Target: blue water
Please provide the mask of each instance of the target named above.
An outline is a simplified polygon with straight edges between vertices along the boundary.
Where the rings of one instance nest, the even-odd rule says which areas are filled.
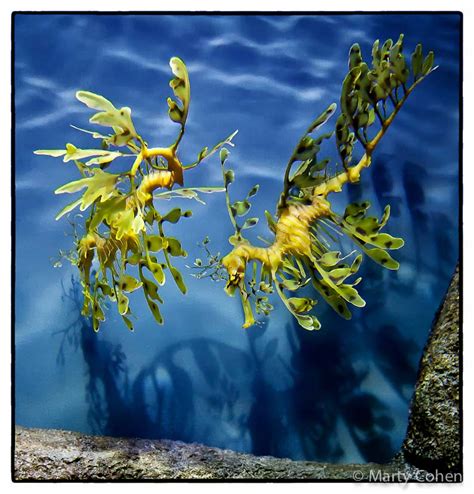
[[[16,201],[16,422],[24,426],[60,428],[91,433],[179,439],[253,453],[332,462],[385,461],[397,452],[403,438],[419,359],[432,321],[458,259],[458,149],[459,19],[458,15],[418,15],[268,16],[151,16],[17,15],[15,19]],[[263,325],[243,331],[239,300],[226,297],[222,284],[191,278],[185,264],[202,255],[196,243],[209,234],[213,250],[227,253],[230,228],[222,195],[206,196],[206,205],[175,202],[193,210],[193,217],[174,226],[173,233],[184,241],[190,257],[180,262],[189,290],[183,297],[170,282],[163,289],[165,326],[156,326],[140,294],[132,298],[132,307],[139,316],[132,334],[112,309],[97,336],[80,318],[76,274],[70,266],[54,269],[50,260],[71,243],[67,220],[54,221],[55,215],[71,198],[52,194],[55,188],[78,177],[74,167],[52,158],[33,156],[33,149],[62,147],[67,141],[86,148],[93,142],[68,125],[88,126],[89,111],[74,99],[75,90],[86,89],[105,95],[118,106],[131,106],[136,127],[152,145],[168,145],[176,134],[176,126],[166,118],[170,56],[183,57],[191,74],[192,98],[188,128],[180,150],[184,161],[191,162],[200,150],[239,129],[229,163],[238,175],[232,194],[244,195],[255,182],[261,185],[251,211],[262,219],[252,236],[266,235],[263,211],[274,210],[281,188],[284,166],[295,144],[313,118],[339,97],[349,46],[358,41],[367,56],[375,39],[397,38],[403,31],[407,51],[418,42],[435,51],[438,68],[415,92],[380,145],[371,168],[364,174],[362,186],[352,186],[335,201],[337,210],[358,197],[370,198],[377,213],[389,202],[393,209],[388,231],[405,239],[406,246],[395,254],[402,264],[398,273],[385,272],[365,259],[361,291],[368,304],[349,321],[340,320],[322,301],[316,308],[324,329],[310,334],[298,327],[280,305]],[[187,173],[187,186],[220,185],[220,170],[216,158]]]

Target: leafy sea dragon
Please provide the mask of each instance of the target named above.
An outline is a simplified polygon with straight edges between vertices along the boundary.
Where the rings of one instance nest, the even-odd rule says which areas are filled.
[[[267,315],[272,308],[267,295],[275,290],[288,310],[305,330],[313,330],[322,327],[317,318],[309,313],[316,303],[315,298],[287,296],[286,292],[295,293],[310,282],[322,298],[341,316],[347,319],[351,318],[348,303],[361,308],[366,304],[355,287],[361,280],[348,281],[349,277],[356,274],[362,260],[362,254],[357,254],[350,264],[346,262],[352,253],[343,258],[334,245],[333,231],[346,235],[356,246],[375,262],[390,270],[397,270],[399,265],[387,251],[402,248],[404,241],[381,231],[389,219],[390,207],[386,206],[381,219],[366,215],[371,203],[367,201],[348,205],[342,216],[333,211],[328,196],[334,192],[340,192],[345,183],[358,183],[363,170],[370,166],[374,151],[411,93],[435,68],[433,51],[423,58],[422,47],[419,43],[411,56],[411,68],[403,55],[403,33],[395,43],[390,39],[381,44],[378,39],[373,45],[371,65],[364,61],[358,43],[351,46],[349,54],[349,70],[343,82],[340,100],[341,112],[336,121],[335,132],[314,135],[336,113],[336,104],[332,104],[310,125],[292,153],[285,171],[283,189],[277,208],[276,219],[266,210],[267,225],[275,237],[267,247],[254,246],[243,235],[242,231],[255,225],[259,218],[249,218],[240,226],[237,218],[246,214],[250,207],[249,199],[258,189],[258,185],[251,190],[245,200],[232,203],[229,196],[229,186],[234,179],[234,172],[224,166],[229,154],[225,147],[220,153],[228,212],[236,233],[228,239],[234,248],[221,260],[227,280],[226,291],[230,296],[239,291],[245,317],[244,328],[255,324],[251,301],[253,300],[257,313]],[[320,159],[318,155],[324,141],[334,137],[340,161],[333,172],[328,171],[329,159]],[[356,164],[352,163],[353,151],[357,142],[363,148],[363,155]],[[201,260],[196,267],[201,268]]]
[[[37,150],[34,154],[62,157],[64,162],[74,162],[83,178],[58,187],[56,194],[75,193],[85,189],[80,198],[69,204],[57,215],[56,220],[78,207],[82,211],[90,211],[84,225],[85,234],[80,238],[75,228],[75,248],[65,256],[80,269],[84,298],[83,315],[92,316],[93,328],[97,331],[105,317],[103,306],[107,298],[117,303],[119,313],[129,329],[133,330],[129,300],[126,294],[142,287],[150,310],[158,323],[164,322],[158,304],[163,302],[158,292],[158,285],[164,285],[166,267],[182,293],[187,291],[181,273],[171,262],[171,256],[187,256],[178,239],[164,235],[165,222],[177,223],[181,217],[191,217],[191,212],[175,208],[162,215],[155,207],[153,198],[165,199],[184,197],[201,201],[198,194],[223,191],[223,187],[182,188],[171,190],[175,184],[184,185],[183,171],[194,167],[213,154],[225,144],[231,145],[235,132],[210,150],[206,147],[201,150],[196,161],[186,166],[181,163],[177,151],[185,130],[190,101],[190,82],[185,64],[181,59],[174,57],[169,62],[174,77],[169,82],[176,99],[167,98],[169,118],[180,125],[180,131],[174,143],[167,147],[150,147],[136,130],[128,106],[118,109],[105,97],[86,91],[77,91],[76,98],[90,108],[97,111],[90,119],[91,123],[111,128],[112,132],[106,135],[78,128],[103,142],[101,148],[81,149],[69,143],[64,150]],[[117,158],[135,158],[127,172],[111,173],[105,171]],[[139,279],[127,273],[128,264],[137,266]],[[159,252],[163,253],[164,263],[160,263],[155,255]],[[99,269],[92,269],[94,259],[98,259]],[[168,188],[166,192],[154,194],[155,189]],[[150,272],[154,280],[145,276],[145,268]],[[129,152],[122,152],[117,148],[124,148]]]

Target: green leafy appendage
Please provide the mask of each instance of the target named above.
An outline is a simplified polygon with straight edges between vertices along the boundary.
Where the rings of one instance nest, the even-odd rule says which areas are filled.
[[[332,210],[328,195],[333,192],[340,192],[345,184],[359,182],[362,170],[370,165],[374,150],[415,87],[435,70],[433,51],[424,58],[421,45],[417,45],[411,57],[411,68],[403,52],[403,33],[395,43],[390,39],[381,44],[378,39],[373,45],[371,63],[364,62],[359,44],[352,45],[349,54],[348,72],[343,82],[340,100],[341,113],[336,119],[335,128],[325,133],[316,133],[336,114],[337,105],[333,103],[311,124],[296,146],[287,164],[283,184],[283,190],[278,202],[276,217],[266,211],[267,224],[275,239],[264,247],[253,246],[241,233],[245,228],[256,224],[258,218],[252,218],[241,226],[236,222],[237,217],[246,214],[250,207],[249,197],[233,203],[229,196],[229,185],[235,178],[234,172],[223,167],[229,153],[224,148],[221,152],[227,209],[235,231],[229,239],[234,248],[222,260],[216,272],[222,267],[227,274],[226,292],[230,295],[239,292],[245,317],[244,328],[255,324],[252,301],[258,314],[267,314],[271,309],[267,294],[276,292],[286,307],[303,328],[310,330],[318,329],[322,326],[316,316],[310,313],[317,301],[312,297],[294,295],[310,283],[320,295],[340,316],[348,319],[352,316],[348,306],[363,307],[365,302],[355,287],[361,282],[361,277],[348,281],[357,273],[363,257],[354,251],[344,256],[339,250],[336,236],[345,235],[365,254],[374,261],[387,269],[396,270],[400,266],[387,251],[402,248],[404,241],[381,231],[389,220],[390,206],[386,207],[380,220],[366,214],[370,205],[368,201],[347,206],[343,216]],[[333,140],[339,159],[334,165],[329,157],[319,157],[326,140]],[[354,157],[361,149],[363,155],[354,163]]]

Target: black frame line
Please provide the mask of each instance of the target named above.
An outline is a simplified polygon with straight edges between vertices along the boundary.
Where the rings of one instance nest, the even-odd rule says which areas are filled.
[[[79,480],[50,479],[44,480],[15,480],[14,460],[15,456],[15,333],[16,241],[16,198],[15,187],[16,177],[15,173],[16,153],[15,124],[15,17],[23,15],[78,15],[101,16],[148,16],[169,15],[192,16],[298,16],[309,15],[314,16],[329,15],[333,16],[390,15],[458,15],[460,20],[459,29],[459,80],[458,177],[459,205],[458,223],[459,273],[459,352],[460,380],[459,384],[460,412],[460,436],[461,456],[463,461],[463,356],[463,280],[463,215],[464,195],[462,174],[463,170],[463,90],[464,58],[463,41],[464,29],[463,12],[450,10],[442,11],[419,10],[415,11],[374,11],[370,10],[346,11],[205,11],[198,10],[194,11],[88,11],[73,10],[69,11],[13,11],[11,17],[11,181],[11,247],[12,251],[11,266],[11,431],[11,478],[13,483],[224,483],[337,483],[374,484],[370,480],[357,481],[349,479],[342,480],[328,479],[163,479]],[[461,461],[461,478],[464,473],[464,462]],[[382,484],[400,484],[393,480]],[[415,479],[408,483],[419,483]]]

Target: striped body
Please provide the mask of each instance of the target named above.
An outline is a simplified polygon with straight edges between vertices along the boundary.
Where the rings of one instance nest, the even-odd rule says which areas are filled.
[[[317,219],[327,216],[330,212],[329,203],[320,197],[315,197],[310,205],[291,204],[282,212],[276,226],[275,239],[272,245],[266,248],[253,246],[247,243],[238,244],[222,261],[229,274],[231,280],[236,284],[242,279],[245,273],[246,264],[251,260],[257,260],[269,268],[271,273],[275,274],[281,266],[284,259],[289,256],[304,257],[312,258],[312,242],[310,228]]]
[[[173,171],[165,170],[158,170],[160,171],[155,171],[145,176],[137,190],[137,196],[141,204],[144,204],[153,198],[152,194],[155,189],[160,188],[166,188],[171,189],[175,182],[174,177],[175,175]]]
[[[132,230],[126,232],[121,238],[117,238],[117,232],[115,228],[111,226],[109,237],[106,238],[95,232],[90,232],[80,240],[77,247],[78,257],[78,266],[83,276],[86,292],[88,292],[90,284],[90,272],[94,255],[94,250],[96,251],[100,264],[103,268],[112,267],[118,251],[123,253],[122,255],[130,250],[136,252],[139,246],[139,238],[137,233]],[[148,202],[153,199],[153,191],[158,188],[171,188],[174,183],[174,171],[160,170],[151,173],[144,178],[137,189],[135,195],[130,195],[126,200],[125,210],[134,210],[134,215]],[[118,212],[115,216],[124,214],[123,210]],[[114,224],[114,216],[109,223]]]

